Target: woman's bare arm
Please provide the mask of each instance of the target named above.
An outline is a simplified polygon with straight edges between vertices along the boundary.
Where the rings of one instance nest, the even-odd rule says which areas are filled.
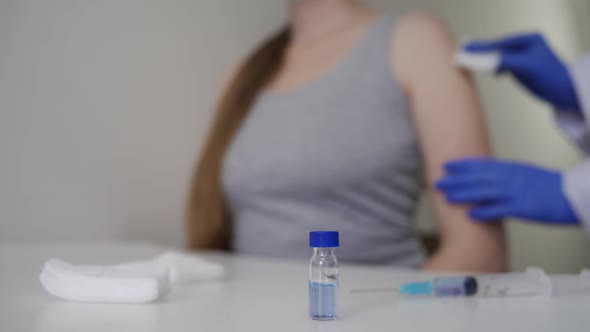
[[[455,44],[445,24],[439,20],[426,14],[412,13],[401,18],[394,29],[392,45],[392,66],[394,75],[404,88],[411,105],[425,163],[425,173],[437,221],[441,239],[441,246],[424,267],[430,269],[469,271],[504,271],[507,264],[505,244],[501,225],[496,223],[483,224],[472,222],[466,215],[465,208],[447,204],[442,196],[433,189],[433,184],[443,173],[443,164],[451,159],[464,157],[490,155],[490,149],[480,104],[473,83],[467,74],[454,65],[453,58]]]

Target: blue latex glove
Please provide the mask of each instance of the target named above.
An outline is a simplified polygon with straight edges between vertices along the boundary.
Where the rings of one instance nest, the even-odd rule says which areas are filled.
[[[523,85],[536,96],[549,103],[559,110],[566,110],[580,112],[580,108],[574,85],[567,68],[553,52],[545,40],[539,33],[517,35],[493,41],[474,41],[465,45],[464,50],[471,52],[484,52],[495,51],[500,52],[501,62],[498,72],[509,72]]]
[[[578,224],[577,218],[562,190],[562,175],[558,172],[548,170],[525,164],[488,158],[456,160],[445,164],[447,175],[436,183],[436,187],[444,194],[450,203],[473,205],[468,213],[472,219],[484,221],[496,220],[507,217],[514,217],[538,221],[550,224]]]

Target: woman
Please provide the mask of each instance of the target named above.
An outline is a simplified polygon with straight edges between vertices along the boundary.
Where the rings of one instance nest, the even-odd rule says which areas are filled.
[[[441,237],[441,246],[425,263],[410,221],[425,177],[429,185],[441,175],[443,163],[452,158],[490,154],[479,104],[471,80],[451,63],[454,43],[443,23],[427,15],[414,13],[397,18],[378,14],[356,0],[291,0],[289,27],[272,37],[250,55],[230,76],[195,175],[188,210],[188,234],[191,248],[225,248],[248,254],[308,258],[307,231],[324,229],[341,231],[341,243],[337,256],[344,261],[390,264],[452,270],[499,271],[506,269],[506,261],[501,226],[471,223],[465,216],[463,209],[448,205],[433,191],[433,202]]]

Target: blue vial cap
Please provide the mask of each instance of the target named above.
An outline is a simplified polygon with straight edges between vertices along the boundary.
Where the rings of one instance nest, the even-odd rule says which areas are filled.
[[[339,233],[336,231],[316,231],[310,232],[309,241],[309,246],[313,248],[322,248],[339,247]]]

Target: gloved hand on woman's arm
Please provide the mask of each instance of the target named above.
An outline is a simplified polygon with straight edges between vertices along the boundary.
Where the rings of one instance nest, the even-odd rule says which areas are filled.
[[[471,218],[480,221],[491,221],[509,217],[533,220],[549,224],[577,224],[578,220],[562,189],[562,174],[556,171],[548,170],[526,164],[489,158],[476,158],[453,161],[445,164],[446,175],[436,183],[436,187],[444,194],[448,202],[455,204],[463,204],[472,205],[468,213]]]

